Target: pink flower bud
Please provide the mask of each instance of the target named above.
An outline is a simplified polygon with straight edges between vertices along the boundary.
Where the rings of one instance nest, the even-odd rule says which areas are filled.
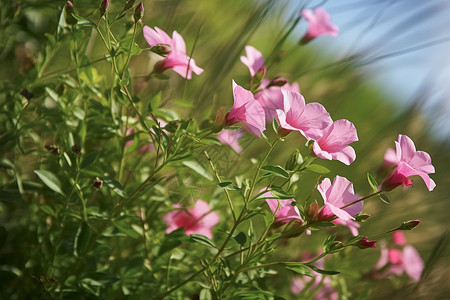
[[[139,20],[141,20],[144,15],[144,8],[142,2],[140,2],[137,6],[134,13],[134,18],[136,24]]]
[[[376,242],[378,241],[372,241],[368,240],[366,236],[365,236],[354,245],[358,247],[361,249],[372,248],[376,248]]]
[[[76,24],[77,22],[77,21],[72,15],[74,12],[74,7],[71,1],[67,1],[66,3],[65,10],[65,20],[67,24],[72,25]]]
[[[105,15],[107,8],[108,10],[109,4],[109,0],[103,0],[100,6],[100,17],[102,17]]]

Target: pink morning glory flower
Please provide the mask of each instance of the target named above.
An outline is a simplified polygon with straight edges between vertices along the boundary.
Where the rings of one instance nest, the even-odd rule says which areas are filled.
[[[264,64],[264,58],[262,54],[262,53],[252,46],[247,45],[245,48],[246,56],[241,56],[240,59],[243,64],[247,66],[250,72],[251,77],[254,77],[258,71],[260,71]]]
[[[233,87],[233,91],[234,103],[232,108],[230,112],[226,114],[225,118],[226,120],[225,122],[226,126],[229,126],[239,122],[243,122],[243,127],[251,133],[255,135],[260,135],[265,129],[265,115],[264,110],[259,102],[254,98],[253,94],[249,91],[236,84],[233,79],[232,83]]]
[[[172,207],[177,209],[168,213],[162,218],[168,227],[165,232],[167,234],[179,228],[184,227],[184,231],[186,235],[195,234],[200,234],[212,239],[212,233],[211,229],[219,222],[219,217],[217,213],[211,211],[207,202],[200,199],[196,201],[194,208],[187,208],[187,212],[181,208],[181,205],[175,203]]]
[[[383,182],[381,188],[385,191],[389,191],[401,185],[406,186],[412,185],[412,180],[408,177],[418,175],[423,179],[429,191],[432,191],[436,185],[434,181],[430,178],[428,174],[434,173],[435,169],[432,163],[430,155],[428,153],[421,151],[416,151],[414,143],[408,136],[399,134],[398,141],[395,142],[396,148],[396,162],[397,166],[393,173]]]
[[[389,277],[393,275],[399,276],[404,272],[411,278],[415,281],[419,281],[421,277],[422,272],[424,268],[424,263],[416,249],[412,245],[407,245],[401,250],[394,248],[389,248],[383,247],[381,251],[381,256],[375,267],[376,271],[375,276],[379,278]]]
[[[351,164],[356,158],[356,154],[353,148],[348,144],[358,141],[357,131],[353,123],[345,119],[341,119],[334,122],[324,129],[321,137],[314,142],[313,146],[313,150],[316,155],[322,159],[337,160],[342,162],[347,165]]]
[[[341,208],[359,199],[354,193],[353,184],[344,177],[336,176],[334,179],[332,185],[329,178],[325,178],[317,188],[324,200],[324,206],[319,213],[319,219],[326,220],[335,217],[335,216],[345,221],[354,219],[353,217],[361,212],[363,204],[360,202],[354,204],[348,207]]]
[[[318,7],[313,11],[308,9],[301,11],[301,16],[305,18],[309,26],[307,31],[305,35],[300,42],[306,43],[313,39],[322,35],[326,35],[337,36],[339,32],[339,28],[331,23],[330,17],[328,13],[322,7]]]
[[[244,133],[240,130],[236,130],[236,131],[224,129],[225,130],[220,131],[217,137],[220,142],[225,145],[229,145],[235,152],[240,153],[242,150],[242,148],[238,142],[238,139],[242,137]]]
[[[338,218],[334,220],[331,222],[337,225],[342,225],[348,227],[350,231],[353,236],[357,236],[359,233],[358,227],[359,228],[360,228],[360,224],[357,222],[351,219],[347,220],[344,220],[340,218]]]
[[[155,30],[147,26],[144,26],[143,31],[144,37],[150,46],[153,47],[157,45],[169,45],[171,48],[166,57],[155,65],[155,71],[161,72],[170,68],[183,77],[188,79],[192,79],[192,71],[199,76],[204,70],[196,65],[194,59],[190,58],[186,53],[186,48],[184,40],[176,31],[174,31],[171,39],[167,33],[155,26]]]
[[[270,199],[266,199],[266,202],[273,213],[275,213],[275,223],[281,224],[285,224],[294,221],[298,222],[300,225],[303,224],[303,220],[300,215],[298,207],[291,204],[295,203],[295,199],[271,199],[269,197],[273,197],[272,193],[269,190],[260,197],[264,198],[268,198]]]
[[[265,111],[266,120],[270,122],[277,116],[276,109],[284,109],[283,99],[283,95],[280,89],[283,89],[299,93],[301,92],[297,83],[290,84],[285,80],[286,83],[280,86],[282,83],[283,78],[279,78],[274,80],[262,79],[260,86],[260,91],[255,94],[256,100],[261,104]]]
[[[308,139],[319,139],[324,129],[333,122],[329,115],[329,114],[321,104],[317,103],[311,103],[305,104],[305,100],[301,94],[296,92],[282,89],[281,91],[283,95],[283,109],[277,109],[276,112],[279,125],[287,134],[291,131],[297,131],[299,132]]]

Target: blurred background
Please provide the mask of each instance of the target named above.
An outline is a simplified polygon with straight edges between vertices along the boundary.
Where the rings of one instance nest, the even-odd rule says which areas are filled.
[[[135,82],[134,91],[141,99],[154,97],[156,91],[163,87],[162,106],[174,108],[182,118],[195,117],[198,121],[213,120],[218,107],[232,105],[231,79],[244,86],[249,82],[248,70],[239,60],[245,45],[252,45],[262,52],[266,60],[268,78],[280,76],[298,84],[307,102],[317,101],[323,104],[334,119],[347,118],[356,125],[360,141],[354,145],[357,155],[357,161],[348,168],[337,162],[319,162],[332,170],[330,179],[339,174],[354,182],[356,193],[364,195],[369,191],[365,173],[377,174],[387,148],[393,148],[399,133],[409,135],[419,149],[431,154],[436,171],[432,176],[438,187],[429,193],[422,181],[416,177],[414,186],[389,193],[392,204],[388,206],[374,199],[365,205],[364,212],[373,215],[361,228],[360,232],[369,237],[396,227],[405,220],[420,219],[424,224],[406,234],[408,242],[417,248],[426,265],[422,280],[418,284],[407,280],[407,285],[385,279],[373,283],[375,287],[370,294],[369,299],[394,299],[414,295],[419,299],[446,299],[450,293],[450,258],[448,225],[450,174],[450,95],[448,54],[450,42],[450,2],[443,0],[418,1],[413,0],[247,1],[157,0],[144,2],[145,12],[143,23],[152,27],[157,26],[169,33],[176,30],[185,38],[188,52],[206,72],[190,81],[172,75],[166,80],[142,78],[149,74],[157,57],[147,51],[132,59],[131,66]],[[25,86],[31,86],[36,77],[33,65],[43,59],[44,48],[49,47],[48,36],[58,31],[59,16],[65,1],[24,1],[0,0],[0,68],[1,105],[7,102],[6,94],[21,91]],[[301,9],[324,6],[340,30],[338,37],[323,36],[302,47],[298,43],[308,27],[303,19],[294,26]],[[265,151],[265,143],[248,136],[241,142],[246,150],[239,156],[231,152],[218,164],[223,172],[231,174],[238,168],[252,168],[243,162]],[[378,260],[379,250],[362,251],[355,251],[345,254],[352,258],[348,268],[368,272]],[[51,83],[53,74],[64,71],[64,62],[69,58],[66,49],[60,49],[41,75],[41,84]],[[271,163],[283,165],[286,158],[306,142],[300,135],[290,135],[287,140],[288,146],[277,149]],[[77,13],[92,20],[96,18],[100,1],[73,0]],[[324,237],[318,233],[301,241],[288,241],[285,252],[300,259],[301,249],[308,249],[308,245]],[[343,270],[348,290],[364,290],[366,282]],[[106,54],[98,41],[93,43],[86,54],[92,62]],[[316,179],[304,182],[296,193],[298,201],[305,200]],[[273,289],[288,299],[295,297],[289,293],[289,283],[274,281]],[[111,12],[120,12],[125,1],[111,1]],[[107,64],[97,63],[98,73],[106,78]],[[139,33],[137,41],[142,48],[149,47]],[[378,239],[390,239],[389,234]]]

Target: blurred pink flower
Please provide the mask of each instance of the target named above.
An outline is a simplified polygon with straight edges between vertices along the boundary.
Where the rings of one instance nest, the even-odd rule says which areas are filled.
[[[403,232],[398,230],[393,233],[392,238],[393,242],[398,245],[405,245],[406,243],[406,239]]]
[[[252,46],[247,45],[245,48],[246,56],[241,56],[240,59],[243,64],[247,66],[250,72],[251,77],[254,77],[256,74],[262,67],[264,63],[264,58],[262,54],[262,53]]]
[[[165,232],[167,234],[179,228],[184,227],[184,231],[186,235],[195,234],[200,234],[212,239],[212,233],[211,229],[219,222],[219,217],[217,213],[211,211],[207,202],[200,199],[196,201],[194,208],[187,208],[187,212],[181,208],[181,205],[175,204],[172,206],[177,209],[168,213],[162,218],[168,227]]]
[[[418,175],[423,179],[430,192],[435,188],[436,184],[428,175],[435,172],[434,166],[432,164],[430,155],[428,153],[421,151],[416,151],[414,143],[408,136],[399,134],[398,141],[395,142],[396,148],[396,161],[397,167],[390,176],[383,181],[381,189],[385,191],[389,191],[401,185],[406,186],[412,185],[412,180],[408,177]]]
[[[357,131],[354,125],[350,121],[343,119],[334,122],[324,129],[322,136],[313,143],[313,152],[319,157],[323,159],[334,160],[338,160],[347,165],[351,164],[356,158],[356,154],[353,148],[348,144],[358,141]]]
[[[344,177],[336,176],[334,179],[332,185],[329,178],[325,178],[317,188],[324,200],[324,206],[319,213],[319,219],[324,220],[332,218],[335,216],[345,221],[353,219],[353,217],[361,212],[363,204],[360,202],[354,204],[348,207],[340,208],[359,199],[354,193],[353,184]]]
[[[236,84],[233,79],[232,83],[233,87],[233,91],[234,103],[232,108],[230,112],[226,114],[226,126],[229,126],[239,122],[243,122],[243,127],[251,133],[255,135],[260,135],[265,129],[265,117],[264,110],[259,102],[255,100],[253,94],[249,91]]]
[[[301,11],[301,16],[305,18],[309,25],[308,29],[305,35],[300,42],[306,43],[315,38],[319,36],[327,34],[333,36],[337,36],[339,32],[339,28],[331,23],[330,17],[328,13],[322,7],[318,7],[313,11],[308,9]]]
[[[374,276],[378,278],[382,278],[389,277],[393,275],[399,276],[404,272],[411,278],[416,281],[419,281],[424,267],[424,263],[416,249],[412,245],[408,245],[403,248],[403,251],[399,250],[400,249],[382,247],[381,254],[380,258],[375,267],[375,271]]]
[[[237,140],[243,136],[243,132],[240,130],[236,130],[236,131],[224,129],[220,132],[219,132],[217,137],[220,142],[225,145],[229,145],[235,152],[239,153],[242,151],[242,147],[239,144]]]
[[[357,236],[359,233],[358,227],[359,228],[360,228],[360,224],[359,223],[355,221],[350,219],[348,220],[344,220],[340,218],[338,218],[332,221],[332,222],[337,225],[342,225],[348,227],[350,231],[353,236]]]
[[[167,33],[155,26],[155,30],[147,26],[144,26],[143,31],[144,37],[150,46],[153,47],[157,45],[169,45],[171,49],[167,56],[162,60],[155,64],[155,71],[161,72],[170,68],[183,77],[188,79],[192,79],[192,71],[199,76],[204,70],[196,65],[194,59],[190,58],[186,53],[186,48],[184,40],[176,31],[174,31],[171,39]]]
[[[303,96],[299,93],[292,91],[281,89],[283,96],[283,109],[278,109],[276,110],[279,126],[286,131],[286,134],[291,131],[297,131],[299,132],[308,139],[318,139],[321,137],[323,130],[332,123],[332,119],[330,118],[329,114],[321,104],[317,103],[310,103],[306,104]]]
[[[281,224],[285,224],[290,222],[295,221],[299,223],[299,225],[303,224],[303,220],[300,215],[299,209],[294,205],[292,205],[293,201],[295,204],[295,199],[266,199],[266,201],[273,214],[276,210],[275,217],[275,223]],[[273,197],[272,193],[269,190],[260,197],[266,198]]]
[[[297,83],[293,83],[291,86],[286,79],[286,83],[280,86],[280,81],[285,79],[279,78],[274,80],[262,79],[260,86],[260,91],[255,94],[256,100],[261,104],[265,111],[266,120],[270,122],[277,116],[276,109],[284,109],[283,99],[283,95],[280,89],[283,89],[299,93],[301,92]]]

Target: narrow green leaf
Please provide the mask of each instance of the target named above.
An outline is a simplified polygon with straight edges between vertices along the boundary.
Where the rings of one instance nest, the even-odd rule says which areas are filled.
[[[369,173],[367,173],[367,177],[369,184],[374,192],[378,192],[378,187],[379,185],[374,177]]]
[[[306,167],[306,168],[311,171],[320,174],[326,174],[330,172],[331,171],[327,168],[323,166],[315,164],[311,164]]]
[[[88,167],[93,163],[96,161],[99,156],[100,152],[98,151],[94,151],[84,155],[83,155],[81,164],[80,168],[83,169]]]
[[[52,190],[64,196],[66,196],[65,195],[61,188],[61,184],[58,178],[52,173],[48,171],[44,170],[34,170],[34,172],[44,183],[48,187]]]
[[[297,263],[291,262],[289,263],[283,263],[284,266],[288,269],[298,274],[307,276],[312,277],[313,277],[313,275],[310,269],[305,265],[301,263]]]
[[[50,215],[54,217],[56,217],[56,214],[54,210],[48,205],[42,205],[38,207],[41,209],[39,210],[41,210],[45,213]]]
[[[203,235],[199,234],[191,234],[190,237],[192,241],[202,244],[209,247],[216,248],[217,248],[213,242],[207,237]]]
[[[91,236],[91,231],[89,227],[86,222],[82,222],[79,227],[75,237],[74,244],[74,252],[75,256],[79,257],[82,256],[87,249]]]
[[[391,202],[387,196],[383,194],[380,194],[379,197],[383,202],[387,204],[391,204]]]
[[[273,187],[270,191],[270,192],[274,197],[272,198],[281,199],[290,199],[295,197],[293,195],[286,192],[282,189],[277,187]]]
[[[191,169],[197,173],[210,181],[213,181],[213,179],[212,175],[208,173],[202,165],[196,161],[192,160],[188,161],[183,161],[182,164]]]
[[[310,265],[308,264],[307,266],[316,272],[321,274],[328,275],[335,275],[341,273],[337,271],[325,270],[320,269],[312,265]]]
[[[240,190],[239,187],[235,186],[232,182],[228,181],[224,182],[218,183],[218,186],[227,190]]]
[[[285,178],[289,178],[289,174],[285,169],[280,166],[264,166],[260,168],[263,172],[264,171],[268,172],[276,176]]]
[[[239,245],[244,246],[246,244],[247,236],[242,232],[240,232],[234,236],[233,237],[233,238]]]
[[[187,237],[184,233],[184,229],[183,227],[173,231],[167,235],[165,237],[160,247],[158,252],[158,256],[160,256],[165,253],[179,246],[183,243],[186,242]]]
[[[114,192],[120,196],[121,197],[125,198],[127,197],[125,192],[124,192],[123,188],[120,183],[116,180],[112,178],[108,177],[104,177],[103,180],[104,184]]]
[[[140,238],[142,236],[134,230],[130,225],[128,221],[124,219],[121,220],[117,220],[113,221],[113,223],[118,230],[122,233],[131,238],[136,239]]]

